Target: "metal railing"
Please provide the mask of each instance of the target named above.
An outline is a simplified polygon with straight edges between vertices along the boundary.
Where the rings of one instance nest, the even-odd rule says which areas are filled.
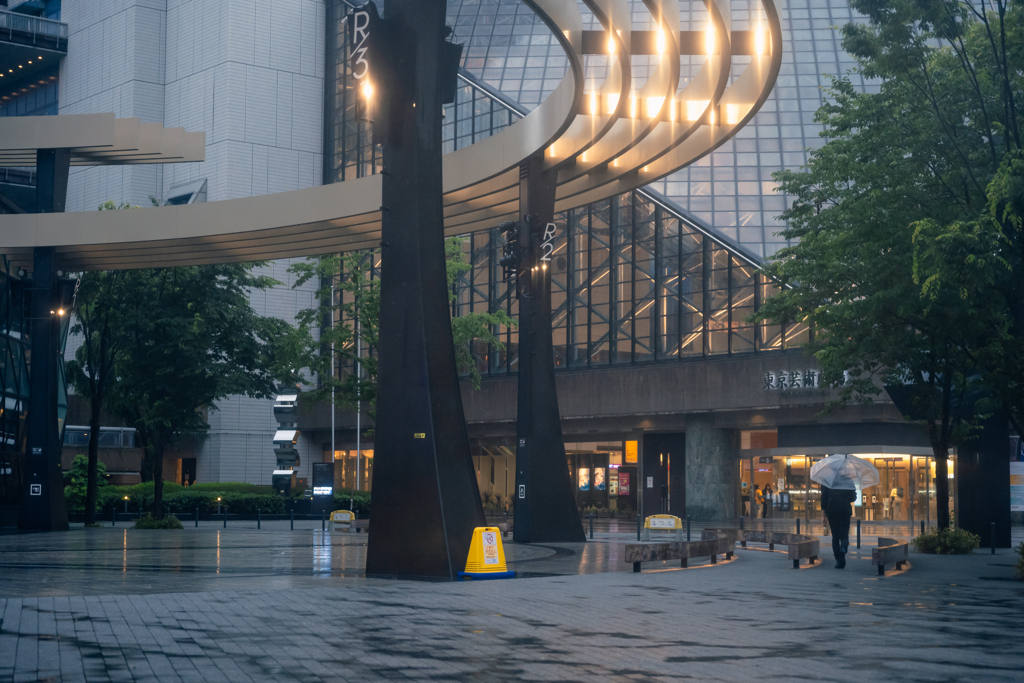
[[[64,40],[68,39],[68,25],[58,21],[0,10],[0,31],[7,31],[9,39],[15,31],[20,34],[30,34],[34,36],[44,36],[51,39]],[[0,37],[4,37],[1,32]]]

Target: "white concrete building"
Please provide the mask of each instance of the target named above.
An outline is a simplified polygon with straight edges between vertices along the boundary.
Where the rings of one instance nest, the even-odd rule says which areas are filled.
[[[61,20],[69,25],[68,54],[60,68],[59,114],[106,112],[206,133],[206,162],[190,164],[72,168],[66,210],[91,211],[107,200],[148,207],[151,195],[162,203],[185,192],[205,190],[205,201],[217,201],[311,187],[322,183],[322,145],[324,46],[324,0],[63,0]],[[196,461],[197,481],[241,481],[269,485],[275,464],[272,439],[276,426],[271,401],[232,396],[210,412],[210,431]],[[294,277],[288,273],[290,259],[269,263],[264,272],[284,283],[270,291],[254,293],[252,300],[256,312],[292,321],[297,311],[312,306],[316,282],[293,290]],[[304,439],[298,446],[301,458],[299,477],[309,477],[310,464],[321,457]]]

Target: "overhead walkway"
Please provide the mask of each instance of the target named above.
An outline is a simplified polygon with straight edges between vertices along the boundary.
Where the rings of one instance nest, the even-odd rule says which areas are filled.
[[[705,156],[732,137],[761,107],[773,86],[781,63],[782,36],[778,14],[772,0],[763,0],[751,15],[764,17],[750,31],[732,31],[730,0],[707,0],[710,23],[705,32],[680,32],[680,6],[676,0],[646,0],[655,31],[634,31],[629,0],[584,0],[604,31],[583,31],[583,19],[575,0],[524,0],[551,30],[568,58],[569,69],[551,95],[524,118],[493,136],[444,156],[445,233],[462,234],[494,226],[519,214],[519,166],[538,154],[558,173],[557,211],[567,210],[644,186]],[[115,269],[256,260],[355,250],[376,246],[380,242],[381,178],[380,174],[328,185],[257,197],[125,212],[0,215],[0,252],[18,266],[29,268],[33,247],[55,246],[66,270]],[[21,117],[18,124],[0,119],[0,164],[23,164],[39,148],[62,146],[53,135],[81,136],[85,117]],[[583,56],[600,52],[609,56],[605,77],[602,83],[585,83]],[[641,86],[635,87],[630,55],[655,54],[661,56]],[[703,55],[706,59],[695,77],[680,79],[680,55]],[[72,163],[105,163],[102,149],[80,154]],[[155,163],[157,158],[141,154],[127,163]],[[189,147],[178,160],[195,160]],[[61,131],[41,132],[48,125],[61,126]],[[24,126],[20,135],[13,135],[12,125]]]

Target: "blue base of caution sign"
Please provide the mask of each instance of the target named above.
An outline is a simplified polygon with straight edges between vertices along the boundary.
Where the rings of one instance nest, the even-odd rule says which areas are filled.
[[[478,580],[502,579],[515,578],[515,571],[479,573],[475,572],[463,572],[458,572],[458,576],[460,579],[467,578]]]

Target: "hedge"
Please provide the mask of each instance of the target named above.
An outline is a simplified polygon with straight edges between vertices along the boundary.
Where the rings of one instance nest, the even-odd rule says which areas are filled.
[[[264,514],[285,514],[290,508],[290,500],[274,492],[272,487],[238,483],[206,483],[183,487],[176,484],[164,483],[164,510],[184,514],[192,514],[198,507],[203,514],[218,513],[218,498],[223,511],[233,514],[256,514],[257,510]],[[129,497],[128,512],[138,512],[140,508],[144,511],[150,511],[153,501],[153,482],[128,486],[107,485],[98,491],[97,510],[109,514],[111,509],[124,510],[124,495]],[[353,496],[348,490],[338,490],[334,496],[333,509],[352,509],[360,519],[368,519],[370,514],[370,492],[356,491]],[[82,512],[80,508],[71,512]]]
[[[370,512],[370,493],[365,491],[357,491],[353,495],[344,490],[339,490],[334,497],[334,509],[351,510],[356,513],[359,519],[368,519]]]
[[[283,514],[286,510],[285,500],[273,491],[273,487],[237,483],[196,485],[188,487],[165,483],[164,490],[164,509],[186,512],[192,512],[198,507],[203,513],[217,513],[219,496],[220,504],[230,513],[255,514],[257,510],[269,514]],[[122,511],[124,495],[129,497],[129,512],[139,511],[140,503],[143,510],[150,510],[154,499],[152,482],[129,486],[107,486],[100,489],[97,498],[97,509],[107,511],[115,508]]]

